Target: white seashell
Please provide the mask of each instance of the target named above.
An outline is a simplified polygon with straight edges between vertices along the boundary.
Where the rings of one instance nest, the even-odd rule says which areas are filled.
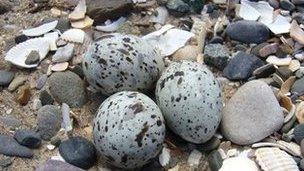
[[[200,161],[200,160],[202,157],[202,153],[199,151],[195,149],[192,151],[191,152],[188,158],[187,163],[191,166],[197,167],[199,165]]]
[[[280,58],[277,57],[272,55],[273,56],[269,56],[266,60],[267,62],[278,66],[286,66],[290,65],[292,59],[290,57]]]
[[[81,29],[91,27],[93,25],[94,19],[93,21],[90,17],[86,16],[85,19],[72,22],[71,21],[71,25],[73,28],[77,28]]]
[[[168,10],[164,7],[157,7],[156,10],[156,15],[152,15],[150,21],[154,23],[159,23],[163,25],[163,23],[164,25],[169,15]]]
[[[277,143],[265,142],[259,142],[261,143],[256,143],[252,145],[252,148],[267,147],[275,147],[280,148],[280,149],[285,151],[293,155],[294,156],[298,156],[297,152],[295,152],[283,145]]]
[[[64,62],[62,63],[58,63],[51,66],[51,70],[56,72],[65,71],[68,67],[69,63],[68,62]]]
[[[295,154],[294,156],[302,157],[301,152],[300,146],[297,144],[293,142],[287,142],[280,140],[276,142],[281,145],[286,147],[287,148],[291,151],[293,151],[293,154]]]
[[[220,154],[222,158],[223,159],[224,159],[228,158],[227,154],[225,152],[222,148],[219,148],[218,151]]]
[[[58,156],[53,156],[52,155],[51,160],[58,160],[64,162],[66,162],[60,154],[56,155]]]
[[[162,152],[159,156],[159,162],[163,167],[169,164],[171,156],[170,155],[170,149],[169,149],[165,147],[163,147]]]
[[[45,147],[47,147],[47,149],[52,151],[53,150],[57,147],[51,144],[49,144]]]
[[[260,148],[255,151],[256,159],[257,162],[264,171],[299,171],[299,170],[296,163],[292,157],[285,152],[279,149],[280,148],[274,148],[269,147],[265,148]]]
[[[125,17],[120,17],[119,19],[111,23],[104,26],[96,26],[96,30],[106,32],[111,32],[116,31],[119,27],[125,23],[126,19]]]
[[[59,37],[59,36],[58,32],[51,32],[53,33],[48,33],[43,36],[49,40],[49,42],[50,50],[53,51],[57,50],[57,45],[56,43]]]
[[[22,31],[24,35],[32,37],[39,36],[43,35],[43,34],[47,33],[52,30],[55,29],[58,23],[58,20],[55,20],[55,21],[48,23],[42,25],[38,27],[25,30]]]
[[[254,161],[253,161],[246,157],[232,157],[234,158],[229,158],[223,161],[223,165],[222,166],[219,170],[220,171],[260,171],[260,170]]]
[[[297,71],[300,67],[300,62],[297,60],[291,60],[290,64],[289,64],[288,68],[293,72]]]
[[[80,0],[78,4],[75,8],[73,12],[69,14],[68,18],[71,20],[78,20],[83,19],[85,18],[86,8],[87,8],[86,5],[86,1],[84,0]]]
[[[40,61],[44,59],[49,51],[49,44],[48,39],[42,38],[33,38],[35,39],[30,39],[26,41],[15,46],[8,51],[5,57],[5,60],[8,61],[13,64],[24,68],[32,68],[37,67],[38,64],[34,64],[30,65],[25,64],[25,59],[26,61],[27,56],[30,52],[34,50],[39,52],[40,57]]]
[[[84,39],[85,33],[83,30],[79,29],[70,29],[66,31],[61,35],[61,37],[60,38],[65,41],[70,42],[79,43],[83,43]]]
[[[237,149],[231,149],[227,151],[227,156],[229,157],[233,157],[238,156],[239,152]]]

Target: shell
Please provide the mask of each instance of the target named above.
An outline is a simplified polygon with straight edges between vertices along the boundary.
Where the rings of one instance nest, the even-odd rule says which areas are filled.
[[[55,29],[58,23],[58,20],[55,20],[55,21],[44,24],[35,28],[33,28],[25,30],[22,31],[24,35],[32,37],[39,36],[43,35],[43,34],[47,33],[52,30]]]
[[[125,23],[126,19],[125,17],[120,17],[119,19],[115,21],[110,24],[103,26],[96,26],[96,30],[106,32],[111,32],[116,31],[119,27]]]
[[[56,43],[59,37],[59,33],[57,32],[51,32],[53,33],[48,33],[43,36],[49,40],[49,46],[51,51],[53,51],[57,50],[57,45]]]
[[[280,140],[276,142],[278,143],[276,144],[279,144],[286,147],[287,148],[291,151],[292,151],[294,156],[302,157],[301,152],[300,146],[297,144],[293,142],[287,142]]]
[[[80,43],[82,44],[84,40],[85,32],[83,30],[79,29],[70,29],[66,31],[61,35],[61,37],[60,38],[65,41],[70,42],[76,43]]]
[[[296,21],[294,20],[291,25],[290,32],[290,37],[291,37],[299,43],[303,45],[304,45],[304,32],[300,27]]]
[[[300,103],[296,105],[296,110],[295,114],[297,119],[300,124],[303,123],[304,123],[304,102],[303,101],[301,102]]]
[[[252,148],[267,147],[275,147],[280,148],[280,149],[285,151],[293,155],[294,156],[298,156],[298,153],[293,151],[294,150],[293,148],[291,149],[286,147],[286,144],[282,145],[283,143],[278,144],[280,143],[263,142],[259,142],[261,143],[256,143],[252,145]]]
[[[261,167],[264,171],[299,171],[299,170],[296,163],[292,157],[285,152],[281,150],[278,148],[271,148],[266,147],[268,148],[260,148],[255,151],[256,158],[257,162]]]
[[[86,5],[86,1],[84,0],[80,0],[78,4],[75,8],[73,12],[70,13],[68,17],[71,20],[78,20],[83,19],[85,18],[86,8],[87,8]]]
[[[267,62],[278,66],[286,66],[290,65],[292,59],[289,57],[283,58],[279,58],[275,56],[269,56],[266,60]]]
[[[300,67],[300,62],[297,60],[292,60],[289,65],[288,68],[293,72],[297,71]]]
[[[63,63],[58,63],[51,66],[51,70],[57,72],[64,71],[68,68],[69,64],[68,62],[61,62]]]
[[[71,22],[71,26],[74,28],[82,29],[85,28],[91,27],[93,24],[94,20],[87,16],[86,15],[85,19],[77,21]]]
[[[40,57],[40,61],[44,59],[49,51],[49,44],[48,39],[42,38],[33,38],[35,39],[30,39],[24,42],[19,44],[12,48],[8,51],[5,57],[5,60],[10,62],[15,65],[25,68],[32,68],[37,67],[38,64],[34,64],[30,65],[25,64],[25,60],[26,60],[28,54],[33,50],[35,50],[39,52]]]
[[[156,14],[151,16],[150,21],[154,23],[159,23],[163,25],[163,23],[164,25],[169,15],[168,10],[164,7],[157,7],[156,10]]]
[[[234,158],[229,158],[223,161],[223,164],[219,171],[258,171],[260,170],[254,161],[253,161],[246,157],[232,157]]]
[[[169,164],[171,156],[170,153],[170,149],[169,149],[165,147],[163,147],[162,152],[159,156],[159,161],[160,165],[164,167],[165,166]]]
[[[283,81],[283,84],[281,85],[280,92],[283,94],[287,94],[290,90],[290,89],[294,83],[296,79],[296,77],[294,76],[289,77],[284,83]]]

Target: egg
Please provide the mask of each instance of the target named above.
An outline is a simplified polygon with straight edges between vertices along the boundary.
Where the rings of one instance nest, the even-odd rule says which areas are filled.
[[[156,100],[165,118],[167,125],[173,132],[177,134],[185,140],[194,143],[203,143],[209,140],[215,133],[218,127],[222,117],[222,112],[221,114],[222,107],[221,90],[217,81],[211,72],[206,66],[196,62],[186,61],[179,62],[173,62],[165,69],[157,83],[156,90]]]
[[[93,132],[95,145],[103,160],[104,159],[109,163],[120,168],[130,169],[139,167],[149,162],[149,160],[157,156],[161,149],[164,141],[165,133],[165,126],[164,119],[158,106],[147,96],[139,92],[127,91],[123,91],[112,95],[105,100],[100,106],[94,121]]]
[[[110,95],[117,92],[126,90],[127,91],[135,91],[148,92],[155,87],[155,85],[164,67],[164,63],[160,54],[160,51],[143,39],[132,35],[124,35],[116,33],[114,34],[105,35],[97,39],[89,48],[85,54],[83,61],[83,68],[85,76],[92,87],[106,95]]]

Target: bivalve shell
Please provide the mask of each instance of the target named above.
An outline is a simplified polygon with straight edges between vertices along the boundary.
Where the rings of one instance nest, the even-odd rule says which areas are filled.
[[[80,20],[84,18],[85,17],[86,9],[87,8],[86,5],[86,1],[84,0],[80,0],[78,4],[75,8],[73,12],[69,14],[68,18],[71,20]]]
[[[60,38],[65,41],[69,42],[78,43],[83,43],[84,39],[85,33],[83,30],[79,29],[70,29],[66,31],[61,35],[61,37]]]
[[[24,35],[32,37],[39,36],[43,35],[43,34],[47,33],[52,30],[55,29],[58,23],[58,20],[56,20],[51,22],[50,22],[37,27],[25,30],[22,31]]]
[[[299,170],[296,163],[292,157],[285,152],[281,150],[278,148],[260,148],[255,151],[255,153],[257,162],[264,171],[299,171]]]
[[[293,72],[297,71],[300,67],[300,62],[297,60],[291,60],[290,64],[289,64],[288,68]]]
[[[253,161],[246,157],[232,157],[234,158],[229,158],[225,160],[224,161],[222,166],[219,171],[258,171],[260,170],[254,161]]]

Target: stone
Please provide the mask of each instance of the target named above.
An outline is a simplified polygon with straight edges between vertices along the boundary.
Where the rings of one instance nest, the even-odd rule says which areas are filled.
[[[54,103],[54,99],[52,97],[47,91],[48,90],[44,90],[42,91],[41,91],[39,95],[39,99],[41,102],[42,106],[48,105],[52,105]]]
[[[62,127],[66,130],[64,131],[69,132],[73,129],[72,124],[73,126],[72,121],[70,117],[70,110],[69,106],[65,103],[63,103],[61,107],[63,121],[62,123]]]
[[[196,13],[200,13],[202,10],[204,6],[204,1],[202,0],[182,0],[189,5],[190,9],[191,12]]]
[[[301,142],[304,138],[304,125],[303,123],[301,124],[296,125],[293,132],[295,141],[299,144],[301,143]]]
[[[263,139],[276,131],[280,130],[283,124],[284,120],[283,112],[271,88],[267,84],[262,81],[258,80],[255,80],[248,82],[241,86],[224,107],[223,112],[223,116],[221,126],[222,132],[225,137],[236,144],[242,145],[246,145],[254,143],[259,141]]]
[[[60,72],[64,71],[68,68],[69,64],[68,62],[64,62],[60,63],[52,64],[50,68],[52,72],[53,71],[56,72]]]
[[[33,153],[29,148],[19,145],[16,140],[12,137],[7,135],[1,134],[0,135],[0,154],[3,154],[9,156],[13,156],[25,158],[29,158],[33,157]]]
[[[172,15],[179,16],[181,16],[190,12],[190,6],[188,4],[181,0],[168,0],[166,6],[169,11]]]
[[[228,64],[225,68],[223,72],[223,75],[230,80],[245,80],[249,78],[252,74],[254,70],[262,66],[263,66],[263,61],[257,57],[251,54],[247,54],[247,53],[241,51],[236,54],[236,56],[231,59]]]
[[[19,120],[14,117],[14,116],[9,115],[7,116],[0,116],[0,124],[2,124],[7,127],[9,127],[15,129],[21,126],[22,124]]]
[[[64,171],[86,171],[82,169],[65,162],[58,160],[54,160],[50,159],[48,160],[37,168],[36,171],[61,171],[59,170]]]
[[[83,79],[84,77],[84,73],[82,67],[80,65],[76,65],[69,68],[69,70],[73,72],[79,76],[79,77]]]
[[[61,103],[65,103],[69,105],[71,107],[79,107],[83,106],[86,102],[87,101],[87,97],[84,83],[78,75],[70,71],[66,71],[64,72],[57,72],[51,75],[48,81],[49,81],[49,87],[51,95],[54,97],[57,102]]]
[[[253,47],[252,48],[250,52],[252,54],[256,56],[260,56],[260,52],[259,54],[260,49],[261,49],[266,46],[270,44],[266,42],[259,44]]]
[[[27,36],[22,34],[23,35],[19,35],[14,38],[16,39],[14,39],[16,44],[18,44],[24,42],[30,38],[28,37]]]
[[[37,117],[38,133],[40,134],[41,138],[45,140],[49,140],[54,136],[55,136],[60,129],[61,127],[62,119],[61,112],[56,106],[50,105],[46,105],[39,109],[37,113]]]
[[[64,18],[60,18],[58,21],[58,23],[56,27],[56,29],[60,30],[61,32],[62,33],[68,30],[69,28],[70,30],[71,24],[70,26],[70,21],[69,20]]]
[[[21,145],[25,146],[29,148],[39,148],[41,144],[41,138],[39,134],[33,131],[29,130],[24,130],[25,129],[21,130],[17,130],[14,135],[15,140]]]
[[[302,139],[300,143],[301,153],[303,157],[304,154],[304,140]]]
[[[30,87],[29,85],[24,85],[26,86],[22,86],[18,92],[17,98],[17,102],[21,105],[25,106],[29,101],[31,96],[31,92]]]
[[[301,159],[300,164],[300,166],[298,166],[302,169],[300,170],[304,170],[304,159]]]
[[[278,0],[268,0],[269,5],[273,7],[274,9],[278,9],[280,5]]]
[[[5,1],[1,1],[0,4],[0,15],[1,15],[8,12],[12,9],[12,5],[9,3]]]
[[[221,168],[223,163],[223,159],[222,159],[221,155],[218,150],[215,150],[211,152],[208,156],[208,160],[209,166],[211,170],[212,171],[217,171]]]
[[[204,51],[204,62],[208,65],[215,67],[221,70],[223,70],[226,66],[228,63],[230,56],[230,54],[228,49],[226,46],[219,44],[209,44],[205,46]]]
[[[34,3],[48,3],[50,1],[48,0],[33,0]]]
[[[254,69],[253,75],[257,78],[264,78],[268,77],[272,74],[275,73],[276,69],[274,65],[272,64],[268,64],[264,65],[260,67],[255,70]]]
[[[59,147],[59,151],[60,155],[64,158],[65,161],[75,166],[79,167],[83,169],[88,169],[92,167],[96,162],[97,158],[96,151],[94,144],[82,137],[73,137],[63,142],[62,142]]]
[[[287,67],[279,67],[276,72],[281,78],[285,80],[289,78],[289,77],[293,75],[293,72]]]
[[[87,15],[92,19],[93,19],[95,24],[103,24],[106,20],[110,19],[111,20],[116,19],[119,17],[124,16],[130,13],[133,9],[133,4],[132,0],[110,0],[112,1],[106,0],[87,0]]]
[[[39,52],[34,50],[32,50],[28,55],[25,61],[25,64],[29,65],[36,64],[39,62],[40,58]]]
[[[12,157],[1,155],[0,158],[0,168],[3,167],[1,168],[5,167],[3,168],[10,166],[11,165],[13,161],[12,162]]]
[[[70,44],[70,43],[65,46],[60,48],[58,48],[58,49],[55,54],[54,54],[52,58],[52,62],[67,62],[73,57],[74,49],[74,44]]]
[[[42,106],[41,100],[37,99],[34,99],[33,102],[33,110],[39,110]]]
[[[48,76],[46,75],[48,74],[44,74],[42,75],[37,79],[36,84],[36,89],[40,90],[41,89],[42,89],[47,81]]]
[[[269,37],[270,33],[267,27],[263,24],[259,22],[253,21],[242,20],[240,21],[234,22],[229,24],[226,29],[226,33],[232,40],[236,40],[241,42],[244,43],[255,43],[257,44],[265,42]]]
[[[298,69],[295,73],[295,76],[298,78],[302,78],[304,75],[304,67],[300,67],[299,70]]]
[[[202,144],[202,150],[205,151],[209,151],[216,150],[219,146],[221,142],[219,138],[215,137],[212,137],[211,139],[206,142],[207,143]]]
[[[302,95],[304,94],[304,77],[301,78],[297,80],[296,80],[291,89],[292,94],[293,93],[296,93],[301,96]]]
[[[292,11],[295,9],[295,5],[291,2],[288,0],[280,0],[280,7],[285,10]]]
[[[11,82],[8,87],[8,90],[12,92],[12,91],[16,90],[19,86],[23,85],[27,79],[26,76],[22,75],[18,75],[20,76],[16,76]]]
[[[10,84],[10,83],[13,79],[15,74],[12,72],[4,70],[0,70],[0,86],[6,86]]]
[[[292,3],[296,5],[304,4],[304,0],[291,0]]]
[[[273,44],[269,44],[263,47],[259,50],[259,56],[264,57],[266,57],[272,54],[275,54],[277,51],[279,47],[280,46],[276,43],[271,43]]]

